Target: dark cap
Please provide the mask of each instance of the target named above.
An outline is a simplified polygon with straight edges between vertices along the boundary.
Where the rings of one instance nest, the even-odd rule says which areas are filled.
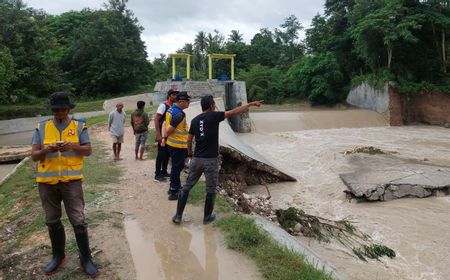
[[[176,97],[176,101],[183,100],[190,101],[191,98],[186,91],[182,91],[178,93]]]
[[[45,105],[45,108],[50,109],[73,109],[75,106],[75,104],[71,103],[68,94],[64,92],[56,92],[52,94],[51,95],[49,99],[49,103]]]
[[[179,91],[171,89],[169,89],[169,91],[167,93],[167,97],[168,97],[173,94],[178,94],[179,92]]]

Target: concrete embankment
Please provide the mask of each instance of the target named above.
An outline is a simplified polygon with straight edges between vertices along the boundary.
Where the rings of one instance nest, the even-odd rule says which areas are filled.
[[[0,121],[0,136],[6,134],[10,134],[31,131],[35,128],[37,123],[42,120],[50,118],[50,116],[38,116],[40,117],[28,118],[21,118],[9,120],[4,120]],[[79,118],[81,119],[94,116],[105,114],[105,111],[97,111],[93,112],[74,113],[73,115],[75,118]]]

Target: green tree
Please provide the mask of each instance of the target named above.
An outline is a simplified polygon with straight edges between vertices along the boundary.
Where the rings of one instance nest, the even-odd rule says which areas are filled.
[[[199,31],[196,35],[194,41],[194,55],[193,60],[194,69],[198,71],[206,71],[206,51],[207,47],[206,34],[204,31]]]
[[[299,31],[303,30],[302,26],[295,15],[291,15],[285,19],[285,22],[280,25],[281,29],[275,29],[275,37],[277,41],[281,41],[282,49],[280,56],[280,60],[278,64],[280,67],[287,68],[294,63],[295,59],[302,55],[303,55],[303,45],[298,41],[299,35]]]
[[[286,76],[285,82],[287,90],[288,90],[291,96],[296,96],[302,98],[308,98],[312,104],[333,104],[342,100],[345,95],[341,94],[342,90],[342,82],[343,76],[339,69],[339,66],[336,59],[333,54],[328,52],[310,56],[307,56],[301,59],[290,68]]]
[[[448,50],[448,46],[447,39],[450,26],[450,1],[442,1],[430,0],[428,1],[424,1],[423,6],[426,22],[430,25],[432,33],[432,40],[438,54],[440,58],[441,64],[441,70],[443,73],[447,73]]]
[[[283,73],[276,68],[272,68],[257,64],[251,66],[248,71],[241,71],[239,74],[238,79],[246,81],[247,92],[249,100],[265,100],[266,103],[277,103],[281,101],[284,97],[283,84]]]
[[[11,83],[15,77],[14,70],[15,65],[14,64],[13,59],[10,52],[8,48],[4,47],[0,47],[0,99],[4,101],[8,101],[8,92]]]
[[[231,30],[231,32],[228,36],[228,41],[236,44],[244,42],[243,41],[243,34],[242,34],[237,30]]]
[[[418,39],[413,32],[421,28],[422,15],[415,13],[404,4],[405,0],[358,0],[352,12],[353,24],[350,32],[355,41],[356,50],[360,56],[370,65],[373,71],[375,71],[384,65],[391,69],[394,50],[396,46],[401,48],[405,43],[416,43]],[[373,46],[384,45],[386,52],[386,64],[378,65],[377,61],[380,54]]]
[[[110,10],[101,10],[90,13],[85,23],[75,30],[74,39],[62,61],[63,68],[67,73],[67,77],[71,79],[77,91],[87,96],[93,96],[98,94],[126,92],[136,89],[140,85],[148,83],[151,70],[151,64],[146,60],[147,56],[144,44],[140,37],[142,29],[138,24],[137,19],[132,16],[132,12],[123,8],[122,4],[127,1],[111,2]]]
[[[29,8],[20,0],[0,0],[0,47],[7,47],[14,62],[15,68],[14,75],[14,79],[10,80],[9,85],[8,92],[18,96],[20,101],[24,102],[34,100],[33,96],[47,96],[49,92],[59,89],[61,85],[60,73],[58,65],[47,59],[50,55],[53,48],[56,43],[55,39],[47,29],[45,23],[46,13]]]
[[[259,33],[255,34],[251,41],[249,49],[249,64],[260,64],[264,66],[275,67],[278,63],[280,55],[281,42],[275,42],[273,32],[266,28],[262,28]]]

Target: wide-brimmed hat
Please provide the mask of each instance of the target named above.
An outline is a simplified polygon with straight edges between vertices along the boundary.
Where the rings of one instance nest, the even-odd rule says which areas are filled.
[[[182,91],[178,93],[176,97],[176,101],[183,100],[190,101],[191,98],[186,91]]]
[[[45,108],[50,109],[73,109],[76,105],[70,102],[69,96],[67,93],[63,92],[56,92],[52,94],[51,95],[49,99],[49,103],[45,105]]]

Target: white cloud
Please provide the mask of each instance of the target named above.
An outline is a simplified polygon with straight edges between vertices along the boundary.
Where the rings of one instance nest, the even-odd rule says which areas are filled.
[[[326,0],[251,0],[247,1],[237,0],[220,1],[196,0],[129,0],[127,7],[133,11],[139,22],[144,28],[142,39],[146,45],[149,58],[159,57],[160,53],[168,54],[180,48],[186,43],[192,43],[198,31],[212,32],[217,28],[226,38],[233,28],[244,35],[244,39],[247,43],[261,28],[268,28],[272,30],[280,25],[288,15],[294,14],[305,28],[309,25],[312,18],[317,14],[323,12],[323,4]],[[87,7],[93,9],[100,9],[106,1],[98,0],[24,0],[30,7],[42,9],[51,14],[60,14],[72,10],[80,10]]]

